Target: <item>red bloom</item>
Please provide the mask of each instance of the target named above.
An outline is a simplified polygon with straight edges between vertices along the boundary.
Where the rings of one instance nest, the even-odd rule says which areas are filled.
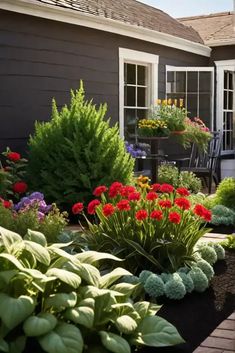
[[[199,216],[202,217],[203,217],[204,213],[208,210],[203,206],[200,204],[196,204],[198,205],[195,205],[194,209],[194,213]]]
[[[158,197],[157,193],[153,191],[151,192],[149,192],[146,197],[147,200],[149,201],[153,201],[157,199]]]
[[[77,203],[72,206],[72,213],[76,215],[77,214],[78,214],[82,212],[84,207],[83,204],[84,203],[79,202]]]
[[[12,206],[12,202],[10,201],[1,199],[2,203],[5,208],[10,209]]]
[[[159,207],[166,208],[171,208],[172,205],[170,200],[161,200],[157,203],[161,206]]]
[[[175,212],[170,212],[168,218],[170,222],[177,224],[179,224],[181,220],[181,217],[179,213]]]
[[[139,201],[141,197],[140,193],[138,192],[133,192],[132,194],[131,192],[128,196],[128,200],[131,201]]]
[[[136,188],[133,186],[132,186],[126,185],[128,186],[123,186],[120,190],[120,195],[123,197],[128,197],[129,194],[132,193],[136,192]]]
[[[190,194],[190,193],[187,188],[181,187],[179,188],[177,188],[176,191],[179,195],[184,196],[189,196]]]
[[[107,187],[102,185],[103,186],[99,186],[94,189],[93,194],[93,195],[97,197],[102,196],[100,195],[108,190],[108,189]]]
[[[151,189],[156,192],[157,191],[159,191],[161,187],[161,185],[157,183],[151,185]]]
[[[19,153],[15,152],[10,152],[7,154],[7,158],[12,161],[15,162],[21,159],[21,155]]]
[[[189,200],[186,200],[188,199],[181,197],[183,198],[177,198],[175,199],[175,203],[176,205],[184,210],[186,210],[190,209],[190,204]]]
[[[170,193],[174,191],[174,187],[172,185],[168,184],[162,184],[160,187],[160,191],[163,193]]]
[[[110,216],[115,212],[115,207],[110,203],[108,203],[104,205],[102,209],[103,214],[105,217],[109,217]]]
[[[163,218],[163,214],[162,211],[158,210],[155,210],[151,212],[150,217],[153,219],[155,219],[159,221]]]
[[[124,199],[120,201],[117,203],[117,208],[121,211],[129,211],[130,209],[130,207],[129,200]]]
[[[12,187],[14,192],[17,193],[22,194],[20,193],[25,193],[27,191],[28,187],[28,186],[25,182],[21,181],[18,182],[17,181],[14,185],[13,183],[13,187]]]
[[[205,221],[210,222],[211,220],[211,211],[210,211],[200,204],[197,204],[194,208],[194,213],[204,219]]]
[[[204,212],[204,213],[203,217],[206,222],[210,222],[212,218],[212,214],[211,211],[207,210]]]
[[[122,183],[118,182],[115,182],[110,186],[109,191],[109,197],[112,198],[116,197],[119,193],[119,192],[123,186]]]
[[[139,221],[141,221],[147,218],[148,216],[148,214],[146,210],[142,209],[142,210],[137,211],[135,215],[136,219]]]
[[[96,210],[96,207],[100,205],[100,201],[96,199],[93,200],[89,203],[87,208],[88,210],[88,214],[95,214]]]

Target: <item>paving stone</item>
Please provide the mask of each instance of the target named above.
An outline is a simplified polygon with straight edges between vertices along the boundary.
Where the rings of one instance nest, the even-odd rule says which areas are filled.
[[[192,353],[222,353],[224,352],[220,349],[211,348],[205,347],[199,347]]]
[[[235,340],[228,339],[215,337],[209,337],[200,345],[203,346],[213,348],[221,349],[226,350],[233,350],[235,347]]]
[[[235,331],[233,330],[227,330],[216,328],[218,329],[216,329],[212,332],[210,336],[225,338],[231,339],[235,339]]]
[[[235,330],[235,321],[233,320],[226,320],[222,322],[218,327],[220,329]]]
[[[231,314],[228,318],[228,320],[235,320],[235,312]]]

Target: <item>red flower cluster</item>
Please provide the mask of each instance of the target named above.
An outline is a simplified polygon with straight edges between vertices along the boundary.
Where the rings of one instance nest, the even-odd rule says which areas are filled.
[[[177,198],[175,199],[175,203],[176,205],[184,210],[186,210],[190,209],[191,204],[190,203],[188,199],[181,197],[183,198]]]
[[[120,201],[119,201],[116,206],[117,206],[117,208],[121,211],[129,211],[131,209],[130,205],[129,200],[124,199]]]
[[[172,193],[174,191],[174,187],[172,185],[168,184],[162,184],[160,187],[160,191],[163,193]]]
[[[130,195],[128,194],[134,193],[136,192],[136,188],[134,186],[126,185],[128,186],[123,186],[120,190],[120,192],[119,192],[122,197],[127,197]]]
[[[157,193],[153,191],[151,192],[149,192],[146,197],[147,200],[149,201],[153,201],[157,199],[158,197]]]
[[[131,201],[139,201],[141,197],[141,194],[138,192],[132,192],[134,193],[130,193],[128,196],[128,200]]]
[[[96,207],[100,205],[102,203],[99,200],[95,199],[91,201],[88,205],[87,210],[88,210],[88,214],[92,215],[96,213]]]
[[[162,220],[163,216],[163,215],[162,211],[158,210],[155,210],[151,212],[150,217],[151,218],[159,221]]]
[[[28,188],[28,186],[25,182],[21,181],[18,181],[20,182],[15,182],[17,183],[13,184],[12,188],[15,193],[17,193],[21,194],[26,192]]]
[[[179,224],[181,220],[181,217],[179,213],[175,212],[170,212],[168,217],[169,221],[175,224]]]
[[[169,200],[160,200],[158,203],[160,207],[165,208],[171,208],[172,206],[171,201]]]
[[[151,189],[156,192],[156,191],[160,191],[161,187],[161,184],[155,183],[156,184],[152,184]]]
[[[93,195],[97,197],[101,196],[102,194],[108,190],[109,189],[105,186],[101,185],[101,186],[96,187],[93,192]]]
[[[105,217],[109,217],[110,216],[115,212],[115,207],[110,203],[108,203],[104,205],[102,209],[103,214]]]
[[[15,152],[9,152],[6,157],[10,160],[14,162],[16,162],[21,159],[21,155],[19,153]]]
[[[194,213],[205,220],[206,222],[210,222],[212,217],[211,211],[210,211],[200,204],[197,204],[194,208]]]
[[[78,214],[82,212],[84,207],[83,204],[84,203],[79,202],[77,203],[72,206],[72,213],[76,215],[77,214]]]
[[[190,194],[187,188],[181,187],[179,188],[177,188],[176,191],[179,195],[184,196],[189,196]]]
[[[110,186],[109,191],[109,197],[112,198],[116,197],[119,193],[122,187],[123,187],[122,183],[118,182],[115,182]]]
[[[140,210],[138,210],[135,215],[136,219],[139,221],[141,221],[145,220],[148,216],[148,214],[146,210],[142,209]]]

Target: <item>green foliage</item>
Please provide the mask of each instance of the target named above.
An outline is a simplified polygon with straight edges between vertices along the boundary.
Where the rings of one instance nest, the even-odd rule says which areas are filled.
[[[197,263],[197,267],[199,267],[203,272],[206,276],[209,282],[213,277],[214,275],[214,271],[212,266],[207,261],[202,259],[203,260],[198,261]]]
[[[186,289],[182,280],[182,279],[178,273],[174,273],[165,285],[165,294],[168,298],[178,300],[182,299],[185,295],[186,293]]]
[[[225,251],[223,247],[218,243],[213,242],[208,244],[215,250],[217,257],[218,260],[222,260],[225,259]]]
[[[203,244],[205,243],[198,245],[198,251],[201,257],[205,260],[211,265],[213,265],[217,260],[217,256],[216,252],[213,247],[212,247],[207,244]]]
[[[6,209],[0,202],[0,226],[17,233],[23,237],[27,233],[28,229],[33,229],[33,230],[42,232],[46,237],[48,242],[52,242],[56,241],[59,235],[65,227],[67,223],[67,216],[65,212],[61,213],[54,203],[53,207],[50,212],[41,220],[38,217],[38,208],[29,208],[25,210],[17,212],[11,209]]]
[[[183,341],[175,327],[165,320],[154,315],[159,307],[148,302],[135,302],[130,298],[137,285],[116,282],[125,275],[131,274],[120,267],[109,273],[102,275],[98,269],[89,263],[94,262],[97,266],[99,260],[105,259],[109,255],[92,252],[71,255],[62,249],[68,244],[53,244],[48,246],[45,236],[38,232],[30,231],[24,239],[19,235],[0,227],[0,330],[1,334],[0,347],[1,351],[12,353],[22,353],[25,349],[29,337],[39,343],[42,352],[55,353],[123,352],[130,353],[132,345],[148,345],[158,347],[177,344]]]
[[[224,225],[228,226],[231,225],[235,225],[235,211],[230,208],[227,207],[222,205],[217,205],[213,207],[211,211],[212,211],[212,219],[211,223],[215,225]]]
[[[194,284],[192,278],[187,274],[183,272],[178,271],[179,276],[180,276],[183,283],[185,287],[187,293],[191,293],[194,289]]]
[[[123,182],[128,182],[132,176],[133,171],[134,161],[128,152],[126,152],[124,141],[119,137],[119,131],[117,126],[113,127],[109,127],[109,123],[104,120],[106,109],[106,105],[102,105],[98,108],[91,102],[85,102],[83,86],[81,82],[80,90],[73,92],[71,90],[71,103],[69,107],[65,106],[58,112],[55,101],[53,101],[52,117],[51,121],[44,123],[37,122],[35,126],[35,134],[30,138],[29,145],[29,156],[28,179],[32,189],[43,191],[47,200],[51,202],[56,202],[58,206],[71,210],[71,205],[75,203],[79,197],[84,200],[90,199],[93,188],[100,184],[105,184],[109,185],[114,179]]]
[[[176,188],[180,187],[184,187],[191,191],[193,193],[197,193],[201,190],[202,186],[201,180],[199,178],[198,179],[194,173],[186,171],[179,172],[178,168],[174,166],[165,164],[164,164],[160,166],[158,179],[160,183],[167,183],[172,185]]]
[[[145,291],[152,297],[158,297],[164,294],[164,283],[162,280],[159,276],[155,274],[151,274],[147,279],[145,284],[144,285]]]
[[[189,275],[193,281],[194,286],[194,290],[198,292],[202,292],[206,290],[207,289],[209,284],[208,280],[206,276],[201,269],[197,267],[194,267],[190,270]]]
[[[225,240],[220,243],[224,248],[230,249],[232,249],[230,250],[235,249],[235,234],[230,234],[232,235],[228,235]]]
[[[235,178],[229,177],[224,179],[223,179],[217,188],[216,193],[217,204],[223,205],[229,208],[234,209],[235,209]]]
[[[139,279],[142,284],[144,285],[149,277],[151,274],[152,276],[152,272],[147,270],[143,270],[139,275]]]

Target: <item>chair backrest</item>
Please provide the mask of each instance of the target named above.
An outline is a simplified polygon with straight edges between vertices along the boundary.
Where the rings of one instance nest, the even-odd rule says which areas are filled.
[[[214,131],[216,132],[212,132],[212,139],[209,141],[207,150],[205,151],[200,150],[196,144],[193,144],[192,147],[189,164],[190,169],[191,168],[206,168],[212,170],[210,171],[215,171],[218,165],[218,160],[220,156],[222,143],[222,133],[219,131]]]

